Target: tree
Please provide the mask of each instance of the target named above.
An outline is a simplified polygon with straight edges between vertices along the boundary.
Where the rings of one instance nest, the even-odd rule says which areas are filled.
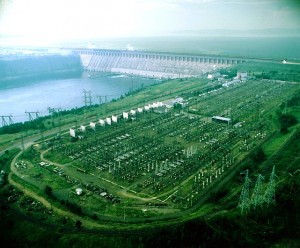
[[[48,186],[46,186],[44,191],[46,195],[51,197],[53,192],[53,191],[51,187],[47,185]]]
[[[297,119],[295,118],[296,117],[290,114],[286,114],[280,113],[279,116],[280,128],[280,132],[284,133],[287,132],[288,128],[296,124],[297,123]]]
[[[261,147],[258,147],[250,156],[250,157],[254,162],[259,163],[265,160],[265,154]]]
[[[79,229],[82,227],[82,224],[80,220],[77,220],[75,224],[76,228]]]
[[[179,110],[183,109],[182,108],[182,104],[178,103],[174,103],[174,109]]]

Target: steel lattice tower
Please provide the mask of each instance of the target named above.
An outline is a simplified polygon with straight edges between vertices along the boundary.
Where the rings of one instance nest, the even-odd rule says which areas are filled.
[[[84,101],[85,107],[93,105],[92,104],[92,102],[91,91],[89,91],[83,90],[84,95],[83,99],[84,97]]]
[[[241,210],[241,214],[243,214],[247,213],[250,207],[250,199],[249,190],[250,180],[248,174],[249,171],[247,170],[242,174],[246,174],[245,179],[245,180],[240,197],[238,206]]]
[[[251,199],[251,205],[253,205],[255,209],[256,207],[257,206],[263,204],[265,197],[264,199],[264,194],[262,182],[264,178],[260,173],[257,178],[257,180],[254,189]]]
[[[264,199],[267,204],[275,204],[275,179],[276,175],[275,172],[275,166],[274,164],[270,177],[267,189],[264,196],[265,199]]]
[[[2,119],[2,127],[5,126],[7,126],[8,124],[6,120],[7,117],[9,120],[9,125],[13,124],[14,124],[12,119],[12,115],[8,115],[10,116],[0,116]]]
[[[29,121],[33,121],[34,120],[34,116],[33,118],[32,114],[35,114],[35,119],[38,119],[39,118],[39,114],[38,116],[39,112],[38,111],[34,112],[31,112],[25,111],[26,115],[27,113],[29,117]]]

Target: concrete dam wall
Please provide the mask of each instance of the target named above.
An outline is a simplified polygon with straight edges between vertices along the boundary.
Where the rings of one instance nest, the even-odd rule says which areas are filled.
[[[54,54],[34,55],[11,54],[9,55],[4,55],[0,57],[0,83],[3,84],[18,81],[34,80],[49,79],[59,78],[76,77],[80,76],[83,70],[79,55],[58,55]]]
[[[243,62],[242,59],[236,58],[231,58],[207,56],[185,55],[164,53],[146,52],[139,51],[117,50],[83,49],[73,49],[73,52],[80,55],[82,64],[85,70],[93,72],[112,72],[137,75],[149,77],[162,78],[172,78],[195,77],[200,76],[206,73],[235,64]]]

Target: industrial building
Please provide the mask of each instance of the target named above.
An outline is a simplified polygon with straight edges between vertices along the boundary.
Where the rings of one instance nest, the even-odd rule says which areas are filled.
[[[232,119],[224,117],[220,116],[213,116],[212,119],[212,121],[220,123],[224,123],[228,124],[232,121],[230,120]]]

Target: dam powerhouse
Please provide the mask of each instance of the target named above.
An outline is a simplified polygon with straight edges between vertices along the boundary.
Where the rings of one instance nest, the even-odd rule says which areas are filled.
[[[84,69],[91,72],[107,72],[127,74],[157,78],[176,78],[197,77],[209,72],[243,62],[243,59],[239,58],[232,58],[217,56],[187,55],[168,53],[121,50],[89,49],[72,49],[72,51],[80,56],[81,62]]]

